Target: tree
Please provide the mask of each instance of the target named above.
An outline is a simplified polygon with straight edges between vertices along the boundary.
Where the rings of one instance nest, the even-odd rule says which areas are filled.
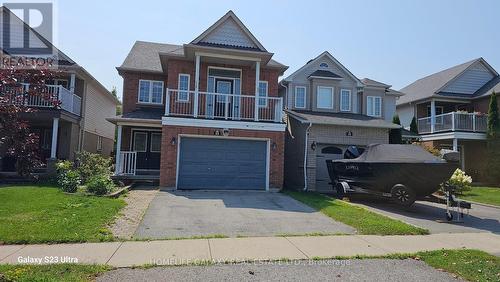
[[[396,124],[401,125],[400,119],[398,115],[399,114],[395,114],[393,117],[392,123]]]
[[[49,92],[46,86],[46,82],[56,77],[58,72],[46,69],[24,69],[12,67],[0,69],[0,147],[6,155],[15,158],[16,162],[16,170],[19,175],[24,176],[28,175],[32,170],[41,164],[38,149],[38,142],[39,138],[35,133],[31,132],[29,124],[25,119],[25,114],[36,111],[35,109],[28,106],[26,102],[29,97],[36,96],[43,100],[51,103],[55,107],[60,107],[60,101]]]
[[[487,150],[488,166],[487,170],[489,181],[495,184],[500,184],[500,123],[498,109],[498,103],[497,96],[495,92],[493,92],[490,98],[489,109],[488,114],[487,137]]]
[[[117,93],[116,86],[113,86],[111,92],[111,93],[114,97],[118,98]]]
[[[418,129],[417,122],[415,117],[413,117],[410,125],[410,131],[416,134],[418,134]]]

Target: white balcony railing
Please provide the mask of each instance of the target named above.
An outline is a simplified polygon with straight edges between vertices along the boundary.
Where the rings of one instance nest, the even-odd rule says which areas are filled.
[[[212,119],[239,120],[253,121],[282,122],[282,97],[257,97],[253,95],[245,95],[227,94],[203,92],[187,91],[175,89],[167,89],[166,93],[165,116],[177,116]]]
[[[45,85],[41,91],[41,95],[29,95],[26,97],[20,94],[28,93],[31,84],[21,83],[22,87],[15,91],[16,93],[13,95],[19,96],[21,100],[17,101],[17,98],[15,103],[20,102],[27,106],[33,107],[37,107],[48,108],[54,107],[53,101],[60,101],[60,108],[67,111],[79,116],[81,115],[81,97],[75,94],[73,94],[67,89],[60,85]]]
[[[478,132],[482,133],[486,132],[487,128],[487,115],[475,113],[452,112],[434,116],[435,120],[434,129],[432,128],[431,117],[418,118],[418,130],[420,134],[434,133],[438,132],[453,131],[459,131]]]
[[[120,153],[120,157],[117,164],[116,165],[118,166],[117,175],[136,175],[136,168],[137,152],[133,151],[123,151],[121,152]]]

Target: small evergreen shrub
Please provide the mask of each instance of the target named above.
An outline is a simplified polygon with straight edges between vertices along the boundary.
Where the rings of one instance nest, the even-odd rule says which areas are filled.
[[[109,193],[112,192],[115,185],[111,178],[107,175],[95,175],[90,178],[87,182],[86,186],[87,188],[87,192],[97,195],[104,195]]]

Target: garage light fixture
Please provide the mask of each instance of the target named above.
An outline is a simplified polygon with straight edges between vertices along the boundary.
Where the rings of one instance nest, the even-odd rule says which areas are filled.
[[[171,145],[176,145],[176,138],[174,137],[173,136],[170,142]]]
[[[311,148],[314,152],[316,149],[317,145],[315,141],[313,141],[311,145]]]
[[[271,147],[273,150],[277,149],[277,145],[276,142],[273,142],[271,146]]]

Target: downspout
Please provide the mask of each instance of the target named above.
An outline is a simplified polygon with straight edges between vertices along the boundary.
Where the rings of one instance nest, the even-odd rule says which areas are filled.
[[[305,134],[305,138],[304,157],[304,162],[303,166],[304,172],[304,186],[303,191],[307,191],[308,190],[307,173],[307,159],[308,143],[308,139],[309,131],[312,126],[312,124],[313,123],[309,122],[309,125],[306,130]]]
[[[283,87],[285,88],[285,97],[284,99],[285,103],[284,108],[286,109],[290,108],[288,106],[288,87],[283,84],[283,80],[282,82],[281,80],[279,84]]]

